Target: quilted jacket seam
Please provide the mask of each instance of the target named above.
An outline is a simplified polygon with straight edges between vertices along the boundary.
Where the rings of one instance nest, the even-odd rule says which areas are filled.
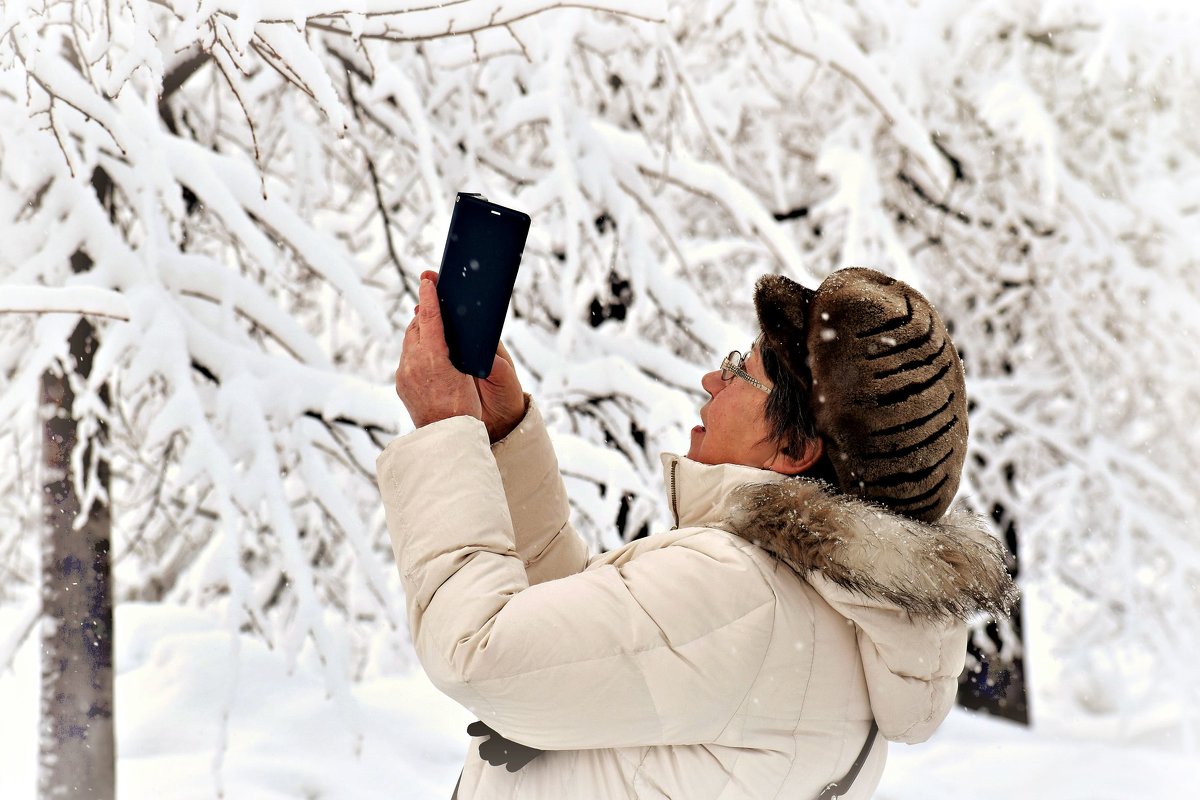
[[[567,530],[570,524],[568,519],[559,529],[546,543],[538,552],[527,560],[523,561],[523,567],[528,568],[534,565],[542,559],[550,550],[554,544]]]
[[[673,645],[665,641],[643,648],[607,654],[593,657],[570,660],[551,665],[523,670],[502,675],[472,678],[470,682],[476,686],[496,681],[509,680],[515,677],[533,675],[538,673],[587,663],[634,656],[666,647],[675,649],[685,647],[715,634],[732,625],[737,624],[766,606],[777,601],[772,597],[767,599],[726,623],[711,629],[685,642]]]
[[[937,688],[937,681],[936,677],[931,677],[926,683],[928,693],[927,708],[927,715],[922,719],[915,722],[906,728],[897,738],[907,737],[913,729],[926,724],[932,719],[936,712],[935,695]],[[938,657],[936,664],[940,665],[943,661],[945,645],[945,639],[941,638],[938,643]]]

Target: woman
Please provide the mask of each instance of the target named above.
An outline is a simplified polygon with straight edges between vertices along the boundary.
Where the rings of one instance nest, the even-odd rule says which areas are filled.
[[[449,364],[431,272],[423,276],[417,317],[407,331],[395,385],[418,430],[394,441],[378,458],[378,476],[417,653],[435,685],[480,717],[458,790],[459,798],[800,798],[827,796],[869,798],[879,780],[887,753],[875,730],[891,741],[923,742],[948,714],[964,662],[967,618],[981,611],[1004,613],[1015,597],[998,544],[973,517],[947,510],[958,485],[966,444],[966,401],[961,363],[937,312],[913,288],[871,270],[853,269],[833,273],[815,292],[777,275],[759,280],[754,299],[763,334],[744,359],[736,352],[701,380],[708,395],[686,457],[663,454],[664,481],[675,527],[594,557],[570,525],[568,504],[546,429],[501,348],[490,378],[477,384]]]

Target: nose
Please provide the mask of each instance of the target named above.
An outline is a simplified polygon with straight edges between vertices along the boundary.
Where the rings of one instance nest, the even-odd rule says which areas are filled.
[[[721,370],[714,370],[703,375],[701,380],[702,388],[713,397],[724,388],[726,384],[721,378]]]

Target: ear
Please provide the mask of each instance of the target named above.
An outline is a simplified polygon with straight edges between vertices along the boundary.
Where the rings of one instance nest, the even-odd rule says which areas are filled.
[[[769,462],[765,463],[764,468],[786,475],[796,475],[804,473],[813,467],[824,454],[824,442],[820,436],[807,440],[800,458],[793,458],[778,450]]]

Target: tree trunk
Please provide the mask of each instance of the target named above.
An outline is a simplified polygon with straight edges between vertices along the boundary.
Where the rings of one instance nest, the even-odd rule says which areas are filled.
[[[1022,620],[1022,603],[1018,602],[1012,613],[1009,625],[1002,627],[991,621],[981,630],[974,631],[968,646],[967,668],[961,676],[957,700],[965,708],[982,711],[1026,725],[1030,724],[1029,697],[1024,657],[1024,642]],[[1017,531],[1016,523],[1001,503],[992,507],[992,517],[1004,532],[1005,543],[1011,557],[1009,571],[1015,581],[1019,574]]]
[[[81,381],[90,373],[97,342],[93,326],[83,318],[70,338],[71,362],[43,375],[41,401],[44,469],[43,500],[44,537],[42,566],[43,634],[39,790],[40,798],[92,798],[110,800],[115,797],[115,741],[113,725],[113,623],[110,581],[110,545],[111,517],[108,505],[109,466],[102,455],[108,433],[102,420],[96,433],[86,441],[78,443],[72,377]],[[80,507],[87,486],[76,485],[70,462],[77,447],[82,447],[83,476],[93,472],[102,494],[86,510]],[[77,272],[91,263],[79,252],[72,260]],[[107,392],[101,392],[101,400],[107,405]]]

